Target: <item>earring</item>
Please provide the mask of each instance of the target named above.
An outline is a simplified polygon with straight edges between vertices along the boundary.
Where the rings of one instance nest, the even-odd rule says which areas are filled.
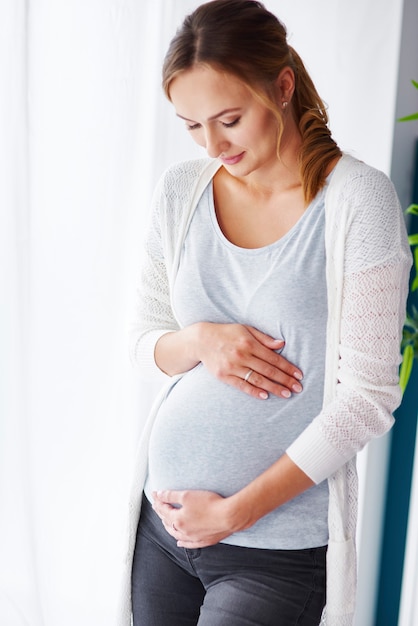
[[[284,109],[288,106],[288,102],[287,101],[283,101],[282,106],[283,110]]]

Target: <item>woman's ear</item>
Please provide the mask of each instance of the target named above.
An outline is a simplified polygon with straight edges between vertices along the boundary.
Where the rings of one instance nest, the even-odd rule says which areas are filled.
[[[293,69],[289,67],[285,67],[279,74],[276,80],[276,88],[277,100],[280,105],[285,107],[291,100],[294,92],[295,86],[295,75]],[[283,103],[287,103],[286,105]]]

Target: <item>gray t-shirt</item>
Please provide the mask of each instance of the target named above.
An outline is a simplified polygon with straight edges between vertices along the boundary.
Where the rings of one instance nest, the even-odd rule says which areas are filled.
[[[213,187],[209,185],[202,196],[191,222],[185,241],[174,289],[173,302],[177,317],[184,326],[200,321],[249,324],[276,338],[283,338],[286,344],[282,354],[304,371],[303,392],[286,400],[272,395],[266,400],[255,399],[218,380],[200,364],[184,375],[174,386],[160,409],[152,431],[149,454],[149,472],[144,491],[150,500],[152,491],[158,489],[206,489],[227,496],[237,492],[276,461],[319,412],[322,407],[327,311],[324,234],[324,189],[320,192],[291,230],[275,243],[258,249],[243,249],[226,240],[217,221],[213,199]],[[223,543],[269,549],[299,549],[325,545],[328,540],[327,518],[328,494],[326,480],[261,519],[249,529],[231,535]]]

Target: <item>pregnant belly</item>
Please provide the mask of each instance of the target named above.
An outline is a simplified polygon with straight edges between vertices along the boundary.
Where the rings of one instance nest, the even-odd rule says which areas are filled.
[[[208,489],[227,497],[241,489],[280,457],[304,426],[297,415],[302,414],[307,422],[306,408],[301,407],[302,394],[287,401],[273,396],[264,401],[252,398],[214,378],[203,366],[199,365],[180,379],[173,388],[158,413],[151,436],[149,455],[149,473],[146,488],[147,493],[160,489]]]

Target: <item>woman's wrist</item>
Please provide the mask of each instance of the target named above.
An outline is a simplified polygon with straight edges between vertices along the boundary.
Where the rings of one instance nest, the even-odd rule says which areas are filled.
[[[170,376],[183,373],[190,370],[200,362],[199,353],[199,324],[194,324],[180,330],[167,332],[160,337],[157,342],[154,349],[154,358],[157,365],[162,371]]]
[[[306,490],[316,484],[285,454],[266,470],[251,482],[236,493],[228,498],[228,513],[231,526],[235,532],[249,528],[260,519],[277,508]]]
[[[208,324],[207,322],[197,322],[185,328],[180,332],[183,332],[185,336],[185,341],[187,348],[188,359],[196,365],[202,361],[202,346],[204,342],[205,330]]]
[[[231,530],[231,534],[237,532],[245,530],[257,522],[261,515],[257,517],[255,503],[246,496],[245,490],[241,490],[235,494],[225,499],[227,523],[228,526]]]

